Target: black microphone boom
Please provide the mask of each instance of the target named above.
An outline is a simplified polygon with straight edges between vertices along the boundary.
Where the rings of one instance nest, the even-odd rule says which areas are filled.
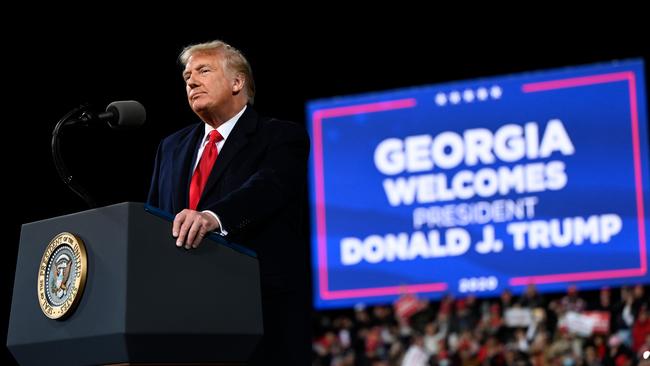
[[[106,111],[98,114],[93,113],[85,105],[75,108],[59,120],[52,133],[52,153],[55,166],[60,177],[67,186],[84,200],[91,209],[97,206],[95,201],[90,195],[85,188],[80,185],[69,173],[64,163],[60,148],[60,143],[58,138],[60,129],[66,126],[72,126],[77,125],[88,126],[93,123],[104,121],[108,123],[112,128],[119,129],[125,129],[138,127],[144,123],[146,118],[146,112],[144,107],[137,101],[129,100],[131,101],[116,101],[111,103],[107,106]]]

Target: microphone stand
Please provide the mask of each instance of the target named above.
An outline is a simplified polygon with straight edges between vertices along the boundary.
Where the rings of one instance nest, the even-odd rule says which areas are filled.
[[[58,173],[63,182],[76,194],[83,199],[90,208],[96,208],[97,206],[96,202],[85,189],[76,181],[75,181],[64,163],[60,149],[59,132],[62,127],[73,124],[71,117],[81,114],[80,120],[83,121],[89,116],[88,106],[82,105],[75,108],[62,117],[55,126],[52,135],[52,139],[51,143],[53,160]]]

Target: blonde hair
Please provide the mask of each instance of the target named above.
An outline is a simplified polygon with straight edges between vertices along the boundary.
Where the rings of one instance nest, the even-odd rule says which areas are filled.
[[[190,57],[196,53],[208,53],[212,52],[221,54],[224,68],[230,72],[237,74],[243,75],[245,79],[245,91],[248,98],[248,102],[252,105],[254,101],[255,91],[255,85],[251,68],[249,63],[239,50],[220,40],[190,45],[184,48],[179,56],[179,60],[183,66],[186,66]]]

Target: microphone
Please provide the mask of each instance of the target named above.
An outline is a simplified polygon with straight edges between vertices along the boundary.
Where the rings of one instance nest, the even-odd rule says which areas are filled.
[[[91,112],[85,104],[72,110],[62,117],[56,124],[52,133],[52,143],[51,141],[53,159],[58,173],[63,182],[75,193],[85,201],[91,209],[97,207],[96,202],[84,187],[75,180],[69,173],[62,156],[60,146],[59,133],[64,127],[77,125],[86,126],[99,122],[107,122],[111,128],[118,129],[126,129],[139,127],[145,122],[146,116],[146,112],[144,106],[138,102],[133,100],[126,101],[116,101],[109,104],[104,112],[98,114]]]
[[[142,125],[146,119],[146,110],[142,104],[134,100],[129,100],[125,101],[114,101],[107,106],[106,111],[96,114],[89,110],[85,110],[76,120],[69,120],[65,123],[67,126],[76,125],[88,126],[93,123],[105,121],[111,128],[118,129],[123,129],[136,128]]]

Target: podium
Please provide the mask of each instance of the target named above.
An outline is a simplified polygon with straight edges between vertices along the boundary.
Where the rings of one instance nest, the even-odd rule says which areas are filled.
[[[259,266],[255,253],[213,234],[203,240],[199,248],[190,250],[176,247],[171,231],[171,216],[141,203],[123,203],[26,224],[22,226],[7,339],[7,346],[20,365],[175,364],[244,364],[254,351],[263,334]],[[84,243],[86,254],[85,286],[76,293],[75,302],[64,318],[50,319],[42,308],[43,298],[40,290],[45,266],[40,264],[53,240],[61,232],[68,232]],[[59,266],[62,274],[66,273],[66,258],[64,254]],[[46,286],[63,283],[45,276]],[[58,270],[54,268],[48,275],[57,278]]]

